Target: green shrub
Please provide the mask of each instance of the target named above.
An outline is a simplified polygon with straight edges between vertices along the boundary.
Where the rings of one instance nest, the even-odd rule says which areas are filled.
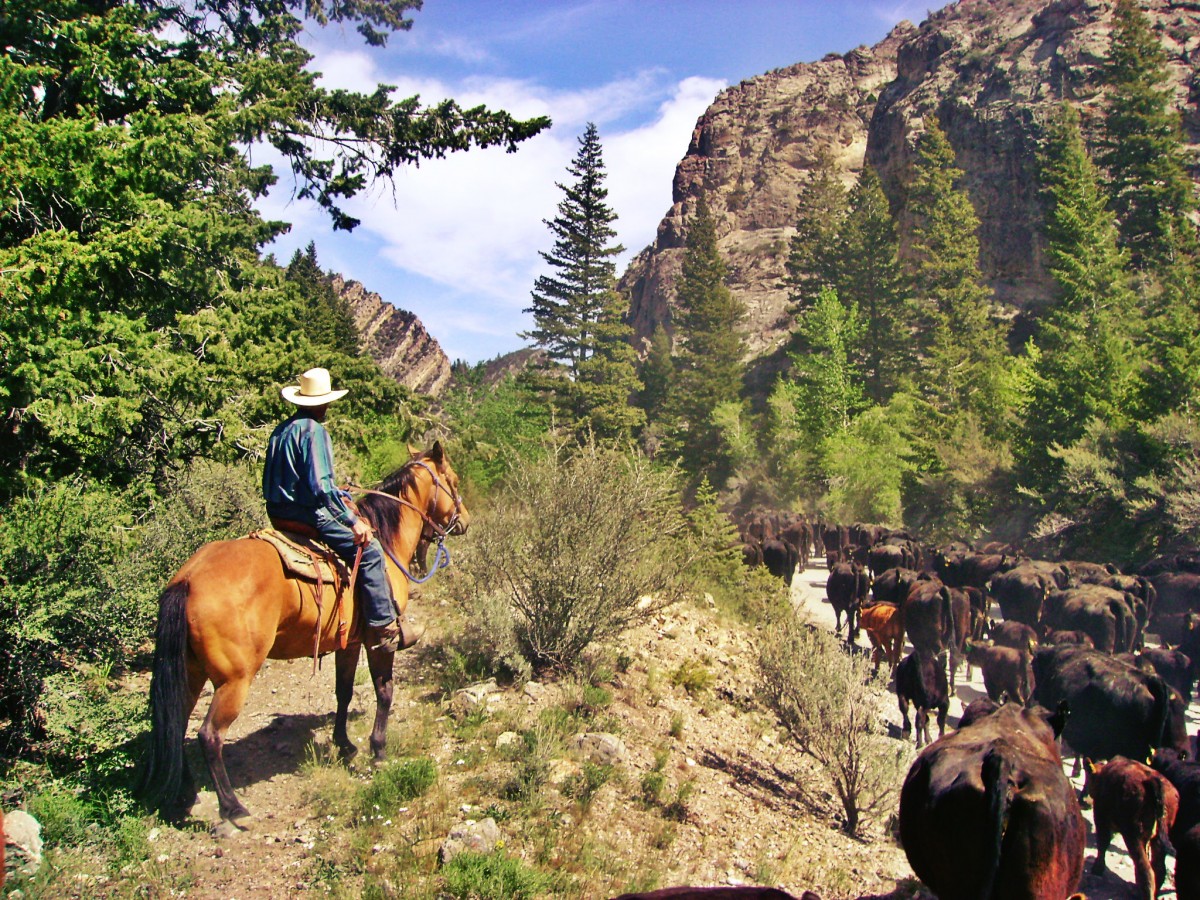
[[[587,810],[599,789],[612,779],[614,772],[613,766],[596,764],[591,762],[584,762],[580,773],[570,776],[564,780],[561,790],[564,795],[577,801],[582,809]]]
[[[788,615],[764,631],[760,655],[761,688],[766,703],[778,715],[798,747],[821,766],[842,806],[846,832],[857,833],[862,816],[891,809],[909,761],[908,745],[886,736],[884,708],[891,705],[883,677],[871,677],[869,660],[843,651],[833,634]]]
[[[655,770],[644,773],[640,781],[641,797],[644,804],[650,806],[657,804],[660,800],[666,784],[665,775],[660,771]]]
[[[588,444],[571,450],[559,445],[538,456],[525,456],[514,466],[495,504],[494,521],[479,522],[466,566],[475,588],[466,598],[469,620],[500,595],[512,613],[506,634],[497,634],[497,641],[512,639],[535,670],[576,668],[591,645],[616,638],[621,632],[683,596],[684,574],[694,559],[674,474],[656,469],[642,456],[629,456]]]
[[[523,900],[544,894],[551,886],[551,881],[547,875],[531,868],[519,860],[508,857],[501,849],[488,854],[462,853],[454,857],[443,869],[446,895],[463,900],[477,900],[482,897],[491,900]]]
[[[358,815],[368,821],[389,818],[394,815],[401,805],[425,794],[437,782],[437,766],[432,759],[423,757],[398,761],[376,771],[371,783],[360,789],[356,806]]]
[[[703,662],[693,659],[686,659],[677,666],[670,676],[670,681],[677,686],[683,687],[689,695],[694,696],[706,692],[712,685],[715,678]]]

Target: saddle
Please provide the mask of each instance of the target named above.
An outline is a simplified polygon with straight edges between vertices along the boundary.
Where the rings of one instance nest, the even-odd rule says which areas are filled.
[[[284,527],[259,530],[249,533],[250,538],[265,541],[277,551],[286,575],[313,584],[312,591],[317,610],[317,616],[314,634],[314,673],[319,652],[320,636],[323,619],[324,585],[332,585],[336,597],[338,621],[337,627],[338,649],[345,649],[349,642],[351,626],[347,612],[347,598],[353,595],[357,564],[352,572],[333,550],[317,539],[315,530],[298,523],[281,521],[276,524]]]

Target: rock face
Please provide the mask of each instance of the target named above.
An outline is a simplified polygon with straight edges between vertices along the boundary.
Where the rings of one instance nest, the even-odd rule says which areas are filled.
[[[412,390],[436,397],[444,393],[451,381],[451,364],[437,341],[430,335],[417,317],[384,301],[379,294],[368,291],[358,281],[347,281],[338,276],[333,279],[333,287],[350,305],[359,334],[361,348],[378,362],[384,372]]]
[[[926,115],[937,114],[966,175],[964,184],[981,219],[981,267],[998,300],[1009,312],[1036,307],[1050,292],[1039,228],[1044,214],[1035,176],[1036,154],[1045,123],[1063,99],[1081,107],[1085,128],[1097,126],[1101,100],[1095,70],[1108,51],[1111,0],[962,0],[934,14],[919,27],[902,22],[878,45],[768,73],[723,91],[697,123],[687,154],[676,169],[673,206],[660,224],[655,242],[632,261],[621,282],[631,296],[631,321],[639,338],[648,338],[657,324],[669,324],[686,233],[698,196],[703,195],[717,224],[719,247],[730,270],[729,286],[747,305],[746,337],[751,358],[767,357],[783,344],[791,327],[785,265],[801,189],[822,150],[833,157],[847,186],[854,182],[865,160],[876,168],[904,233],[904,204],[915,144]],[[1142,0],[1167,51],[1187,139],[1194,146],[1200,142],[1200,8],[1196,0]]]

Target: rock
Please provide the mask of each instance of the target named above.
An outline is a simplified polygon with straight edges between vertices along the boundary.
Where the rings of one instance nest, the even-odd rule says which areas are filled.
[[[555,759],[550,762],[546,781],[553,786],[560,786],[570,778],[580,774],[582,770],[578,763],[568,759]]]
[[[443,865],[449,863],[454,857],[463,852],[486,854],[492,852],[502,840],[502,836],[494,819],[489,817],[480,821],[465,821],[454,826],[440,848],[440,857]]]
[[[569,742],[569,746],[581,754],[587,761],[597,765],[614,765],[625,762],[628,757],[628,752],[624,743],[621,739],[614,735],[606,733],[582,733],[574,736]]]
[[[500,690],[494,678],[487,681],[466,687],[455,691],[450,702],[450,713],[460,719],[479,709],[487,709],[490,695]]]
[[[530,681],[525,684],[522,690],[524,695],[535,701],[543,699],[546,695],[546,687],[538,682]]]
[[[520,746],[523,742],[520,735],[515,732],[507,731],[498,736],[495,743],[496,750],[503,750],[507,748]]]
[[[5,867],[6,871],[24,876],[35,875],[41,867],[43,843],[40,835],[41,825],[34,817],[22,810],[15,810],[4,814]]]
[[[659,325],[670,328],[687,233],[702,195],[715,221],[719,248],[729,271],[728,287],[748,307],[743,329],[757,387],[764,387],[786,361],[781,351],[793,327],[786,264],[801,193],[821,152],[830,154],[843,184],[851,186],[867,162],[877,170],[892,206],[899,209],[902,231],[907,225],[903,204],[912,167],[914,143],[925,116],[937,113],[965,174],[963,183],[980,218],[980,268],[1006,314],[1033,309],[1056,294],[1045,264],[1044,201],[1036,175],[1037,155],[1047,121],[1063,98],[1093,113],[1099,101],[1099,68],[1106,56],[1113,4],[1079,0],[1014,0],[1006,3],[962,2],[946,5],[919,26],[901,22],[878,44],[773,71],[723,90],[697,122],[687,152],[675,170],[672,206],[660,223],[654,243],[637,254],[622,276],[619,287],[631,295],[629,319],[643,346]],[[1195,36],[1200,34],[1200,5],[1167,0],[1140,2],[1167,55],[1167,70],[1190,150],[1200,142],[1200,117],[1194,97],[1198,74]]]
[[[385,301],[379,294],[367,291],[361,283],[336,276],[333,280],[333,289],[348,303],[360,336],[360,346],[378,363],[384,372],[400,383],[420,393],[439,396],[448,388],[451,378],[451,362],[417,316]]]

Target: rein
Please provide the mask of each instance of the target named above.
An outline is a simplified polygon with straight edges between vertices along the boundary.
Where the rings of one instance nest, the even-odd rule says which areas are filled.
[[[433,534],[437,544],[434,563],[427,574],[422,578],[415,578],[406,566],[398,560],[389,547],[380,542],[381,547],[386,555],[411,583],[423,584],[431,579],[440,570],[450,565],[450,555],[444,541],[457,522],[461,508],[461,497],[441,483],[433,469],[421,460],[413,460],[408,464],[423,468],[430,474],[435,497],[439,489],[445,492],[454,502],[454,512],[447,523],[443,526],[435,522],[428,513],[403,497],[385,492],[350,484],[346,488],[363,493],[384,497],[417,512]]]

